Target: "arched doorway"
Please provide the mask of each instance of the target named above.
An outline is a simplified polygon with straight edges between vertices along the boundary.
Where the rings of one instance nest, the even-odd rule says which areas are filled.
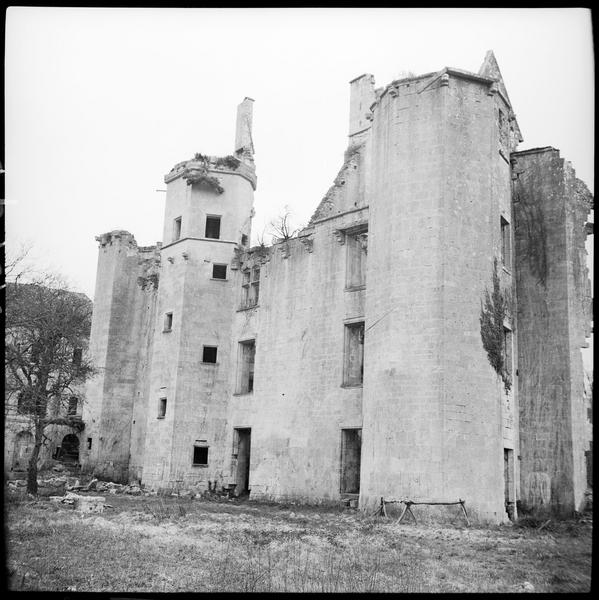
[[[33,449],[34,441],[33,435],[28,431],[23,431],[18,433],[15,439],[12,466],[12,470],[17,471],[22,471],[27,469],[28,463]]]
[[[79,440],[77,436],[73,434],[67,434],[63,439],[58,455],[59,461],[77,463],[79,460]]]

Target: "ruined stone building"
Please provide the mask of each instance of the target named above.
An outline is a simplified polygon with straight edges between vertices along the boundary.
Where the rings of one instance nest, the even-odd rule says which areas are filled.
[[[15,367],[21,360],[13,355],[4,362],[10,363],[17,374],[9,367],[5,369],[4,424],[4,463],[5,477],[13,479],[24,478],[33,450],[35,439],[34,405],[27,393],[30,389],[22,382],[18,383],[16,378],[23,375],[23,371]],[[81,416],[83,404],[84,386],[79,382],[70,387],[65,398],[55,397],[48,402],[46,413],[47,418],[63,417],[69,424],[49,424],[44,430],[44,438],[39,454],[38,465],[40,469],[54,464],[55,459],[76,466],[79,462],[79,454],[80,436],[77,431],[84,426]],[[20,302],[35,305],[43,302],[52,303],[47,295],[55,293],[43,286],[36,284],[9,283],[6,289],[13,289],[8,302],[14,301],[18,291]],[[19,331],[7,326],[5,355],[10,355],[9,345],[11,341],[21,348],[30,344],[31,340],[36,334],[23,335]],[[91,300],[82,293],[62,291],[69,304],[81,304],[89,314],[92,304]],[[72,348],[72,357],[66,359],[79,367],[83,357],[87,350],[88,341],[86,337],[81,337],[81,347]],[[35,383],[36,369],[31,369],[30,375]],[[30,330],[35,328],[38,324],[32,322]],[[29,350],[24,350],[24,358]],[[38,335],[44,340],[44,334]]]
[[[419,501],[465,501],[471,515],[480,521],[502,522],[518,508],[569,514],[583,505],[591,441],[590,398],[584,394],[581,351],[591,333],[591,300],[584,242],[593,197],[556,148],[547,147],[516,151],[523,138],[493,53],[489,51],[478,74],[451,68],[397,80],[377,89],[371,74],[350,81],[349,138],[344,164],[306,227],[296,236],[266,247],[249,245],[256,182],[251,131],[253,99],[247,98],[238,107],[234,155],[219,158],[197,154],[168,171],[163,240],[155,246],[141,248],[127,230],[99,235],[99,255],[90,350],[102,373],[87,385],[81,458],[86,469],[117,481],[138,479],[148,488],[230,488],[260,499],[332,502],[354,497],[365,510],[378,504],[381,497]]]

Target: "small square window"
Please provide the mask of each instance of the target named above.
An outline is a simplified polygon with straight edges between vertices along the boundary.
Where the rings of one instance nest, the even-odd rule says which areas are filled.
[[[207,445],[194,445],[193,452],[193,465],[208,465],[208,449],[209,449]]]
[[[213,273],[212,275],[213,279],[221,279],[225,280],[227,277],[227,265],[219,264],[213,264]]]
[[[165,313],[164,323],[164,327],[163,332],[167,332],[172,330],[173,314],[172,312],[168,312],[170,313]]]
[[[206,219],[205,237],[213,239],[220,239],[220,232],[221,216],[207,216]]]
[[[158,413],[158,417],[156,418],[164,418],[166,414],[167,399],[168,398],[164,397],[159,399]]]
[[[217,363],[217,347],[211,346],[203,346],[203,353],[202,362],[207,363]]]

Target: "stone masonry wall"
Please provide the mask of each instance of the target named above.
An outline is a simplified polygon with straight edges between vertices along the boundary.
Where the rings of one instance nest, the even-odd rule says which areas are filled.
[[[515,155],[514,203],[516,222],[516,262],[518,305],[518,344],[521,456],[521,500],[523,510],[549,511],[566,516],[580,508],[586,480],[584,469],[584,440],[581,436],[586,418],[586,408],[582,391],[583,379],[580,349],[589,330],[589,300],[584,243],[584,226],[590,206],[588,190],[580,195],[583,184],[575,179],[573,171],[559,156],[559,151],[549,147],[522,152]]]
[[[90,344],[91,359],[100,372],[87,383],[83,419],[86,425],[81,455],[83,467],[102,477],[116,481],[125,481],[129,479],[129,463],[132,443],[131,432],[135,404],[138,396],[138,371],[140,361],[144,361],[150,332],[144,325],[144,316],[153,303],[152,290],[142,290],[137,278],[145,273],[140,262],[138,248],[132,235],[125,231],[114,231],[99,237],[100,244]],[[91,450],[88,446],[87,438],[91,438]]]

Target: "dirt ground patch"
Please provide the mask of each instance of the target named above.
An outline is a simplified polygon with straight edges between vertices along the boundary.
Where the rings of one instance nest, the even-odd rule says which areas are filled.
[[[542,529],[507,525],[493,528],[400,524],[394,519],[367,517],[354,510],[275,505],[252,502],[214,502],[173,498],[110,496],[105,501],[113,507],[100,514],[81,515],[71,508],[44,500],[9,499],[5,505],[5,525],[9,590],[105,592],[200,592],[205,591],[300,592],[588,592],[591,586],[591,520],[551,523]]]

